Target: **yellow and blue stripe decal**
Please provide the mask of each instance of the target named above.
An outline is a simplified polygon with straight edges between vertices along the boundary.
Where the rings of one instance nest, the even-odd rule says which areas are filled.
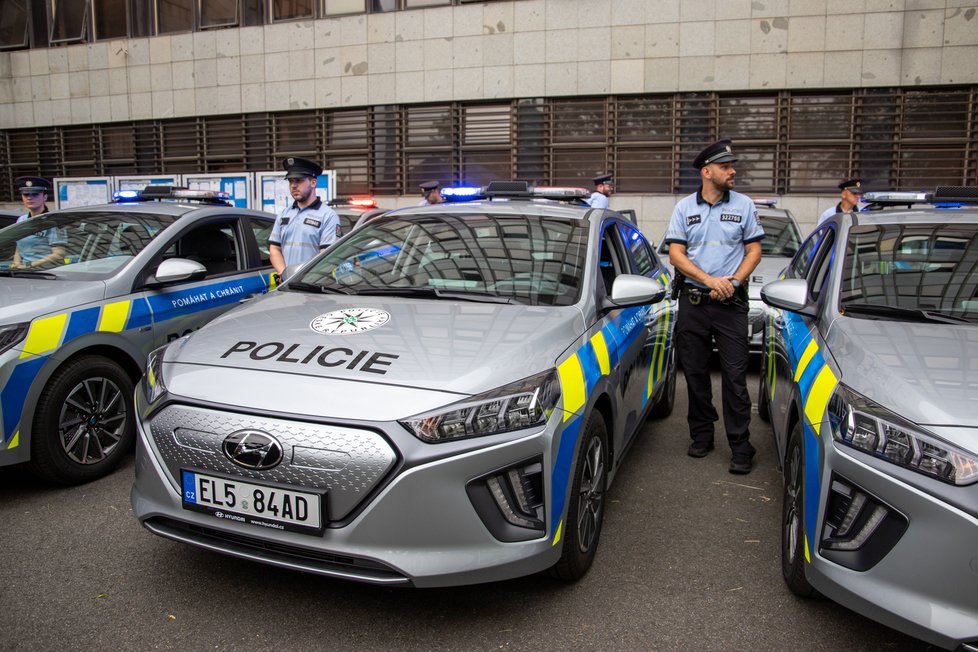
[[[639,306],[612,312],[606,319],[606,323],[574,352],[557,366],[563,404],[563,426],[559,433],[560,437],[551,475],[552,514],[554,515],[550,535],[552,545],[556,546],[560,541],[562,533],[562,517],[568,496],[571,469],[578,440],[583,426],[584,410],[589,396],[602,376],[608,375],[618,364],[621,352],[631,346],[637,337],[644,337],[646,315],[651,310],[651,306]],[[659,338],[665,350],[668,329],[664,328]],[[657,357],[653,355],[651,365],[655,368]],[[659,357],[665,359],[666,350]]]
[[[157,306],[160,313],[165,306],[172,314],[167,318],[181,317],[238,301],[242,294],[264,293],[274,283],[271,274],[254,274],[244,278],[240,277],[160,295],[113,301],[100,305],[35,319],[30,326],[18,363],[0,393],[0,451],[15,448],[19,442],[17,426],[27,394],[41,368],[55,350],[77,337],[98,331],[119,333],[152,325],[154,321],[154,302],[165,301]],[[188,302],[174,312],[172,302],[191,297],[207,297],[206,301]],[[231,286],[240,291],[227,292]]]
[[[802,399],[805,467],[805,557],[807,562],[811,562],[810,542],[816,540],[817,513],[821,494],[821,476],[820,461],[821,429],[828,403],[838,383],[838,379],[825,358],[803,318],[799,314],[784,312],[784,333],[793,372],[793,379],[797,386]]]

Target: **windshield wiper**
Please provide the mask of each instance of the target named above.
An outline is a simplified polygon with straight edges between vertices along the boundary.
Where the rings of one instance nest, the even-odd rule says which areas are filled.
[[[858,303],[845,303],[841,306],[844,312],[853,312],[870,315],[894,317],[927,322],[950,324],[968,324],[973,323],[969,319],[938,311],[856,302]]]
[[[291,281],[285,286],[288,290],[292,290],[302,292],[326,293],[345,294],[351,294],[350,291],[338,288],[330,287],[297,281]]]
[[[456,300],[510,304],[519,303],[510,297],[488,292],[457,290],[447,291],[432,287],[393,287],[377,288],[371,287],[364,289],[358,290],[357,294],[362,295],[416,297],[430,298],[448,300]]]
[[[28,269],[13,268],[0,270],[0,276],[8,276],[12,277],[16,276],[20,276],[32,278],[59,279],[58,275],[51,272]]]

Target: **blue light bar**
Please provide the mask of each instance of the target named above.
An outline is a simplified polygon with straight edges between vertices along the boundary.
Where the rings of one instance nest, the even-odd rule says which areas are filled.
[[[440,194],[444,197],[466,198],[470,198],[481,194],[481,188],[477,187],[466,187],[447,187],[442,189]]]
[[[136,190],[121,190],[113,193],[113,200],[118,201],[137,200],[140,196],[140,191]]]

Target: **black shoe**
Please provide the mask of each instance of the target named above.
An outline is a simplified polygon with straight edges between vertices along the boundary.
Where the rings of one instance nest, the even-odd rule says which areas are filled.
[[[708,453],[714,449],[714,444],[710,443],[693,442],[689,447],[687,451],[688,455],[695,458],[702,458],[709,454]]]
[[[752,469],[752,458],[741,458],[733,457],[729,466],[729,472],[732,474],[745,475],[750,473]]]

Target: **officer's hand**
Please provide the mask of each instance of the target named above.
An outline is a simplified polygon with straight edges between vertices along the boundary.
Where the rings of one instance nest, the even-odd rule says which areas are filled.
[[[710,295],[711,299],[722,301],[727,299],[734,295],[734,287],[730,282],[729,278],[719,277],[712,277],[708,285],[711,289]]]

